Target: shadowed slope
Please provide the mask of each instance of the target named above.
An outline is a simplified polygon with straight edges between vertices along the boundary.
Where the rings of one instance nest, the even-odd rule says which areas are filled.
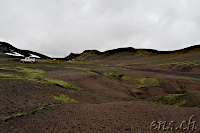
[[[35,52],[28,50],[22,50],[14,47],[10,44],[5,42],[1,42],[0,40],[0,58],[5,58],[14,57],[18,57],[20,56],[16,56],[17,54],[22,56],[21,57],[28,57],[32,55],[35,55],[40,57],[41,58],[45,58],[45,59],[49,58],[48,56]],[[14,54],[9,56],[5,54],[6,53],[12,54]]]

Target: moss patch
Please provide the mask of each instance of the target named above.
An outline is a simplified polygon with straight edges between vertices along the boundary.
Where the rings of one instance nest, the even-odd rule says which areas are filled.
[[[30,114],[34,114],[38,111],[45,109],[48,107],[52,107],[56,105],[54,104],[44,104],[40,106],[41,107],[35,108],[36,107],[31,108],[28,112],[18,113],[4,117],[0,118],[0,121],[7,121],[11,119],[17,118]]]
[[[181,61],[172,62],[159,64],[160,65],[192,65],[197,66],[195,65],[200,65],[200,59],[195,59],[195,60]]]
[[[167,94],[169,95],[160,96],[156,97],[153,101],[155,103],[168,105],[181,106],[187,103],[188,101],[187,100],[183,98],[184,94]]]
[[[48,83],[58,86],[68,89],[76,90],[78,91],[82,91],[85,90],[81,88],[67,82],[62,80],[52,79],[46,78],[43,80],[47,83]]]
[[[12,74],[0,73],[0,77],[6,77],[11,78],[15,76]]]
[[[46,72],[40,69],[35,69],[29,68],[18,66],[16,67],[7,67],[9,68],[5,67],[0,69],[11,70],[13,70],[19,72],[21,72],[25,74],[24,76],[18,76],[20,75],[16,76],[19,78],[23,78],[27,80],[33,80],[38,82],[47,83],[48,83],[58,86],[65,88],[70,89],[81,91],[85,90],[81,88],[67,82],[62,80],[53,79],[45,78],[43,76],[44,72],[45,74]],[[17,78],[12,76],[14,75],[10,74],[1,74],[0,72],[0,76],[8,77]]]
[[[128,76],[121,74],[113,72],[106,72],[102,74],[104,75],[102,76],[104,76],[111,79],[116,80],[120,82],[136,88],[149,87],[156,86],[160,86],[160,83],[158,79],[154,77],[140,77],[140,78]]]
[[[194,107],[199,108],[200,108],[200,104],[199,104]]]
[[[68,66],[63,68],[68,68],[82,70],[92,74],[98,75],[99,74],[95,72],[90,69],[77,66],[73,65]]]
[[[25,73],[24,78],[29,79],[33,79],[39,76],[40,76],[46,72],[40,69],[32,69],[24,67],[18,66],[15,67],[2,67],[1,69],[7,70],[11,70],[23,73],[24,75]],[[20,76],[21,77],[23,78],[24,77]],[[19,78],[19,75],[18,76]]]
[[[158,79],[154,77],[143,77],[139,78],[127,76],[123,76],[122,78],[124,79],[126,83],[136,88],[149,87],[156,86],[160,86],[160,83]]]
[[[54,98],[60,101],[62,101],[66,103],[79,103],[73,99],[69,98],[69,96],[67,95],[62,94],[59,96],[54,96]]]
[[[107,77],[123,77],[125,75],[113,72],[106,72],[102,74]]]
[[[27,112],[23,113],[19,113],[12,115],[1,118],[0,121],[6,121],[17,117],[21,117],[28,114],[27,113]]]

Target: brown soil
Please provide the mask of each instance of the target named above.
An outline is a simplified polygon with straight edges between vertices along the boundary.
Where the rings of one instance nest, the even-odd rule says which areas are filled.
[[[108,66],[100,66],[101,62],[95,63],[91,65],[86,62],[73,63],[63,62],[56,64],[56,62],[38,62],[35,64],[21,64],[16,61],[8,61],[2,60],[0,66],[0,73],[7,74],[13,74],[22,77],[27,74],[18,71],[6,69],[1,69],[3,67],[12,67],[19,66],[31,69],[39,69],[46,72],[41,78],[47,78],[61,80],[75,85],[86,90],[79,91],[57,85],[44,82],[40,82],[40,78],[32,80],[25,78],[16,78],[0,76],[0,118],[12,117],[6,120],[1,119],[0,124],[0,132],[4,133],[11,132],[29,133],[42,132],[51,132],[55,133],[59,132],[63,133],[70,132],[112,132],[148,133],[163,132],[191,132],[200,133],[200,94],[200,77],[192,76],[194,69],[192,71],[186,70],[185,72],[170,68],[160,69],[165,71],[152,71],[148,69],[157,67],[147,66],[150,68],[141,67],[137,67],[125,65],[115,65],[111,63],[114,67]],[[184,98],[187,102],[180,106],[164,105],[155,103],[151,100],[160,96],[173,95],[171,94],[180,95],[180,98]],[[144,87],[137,86],[139,81],[124,81],[123,76],[146,79],[155,78],[159,81],[159,85],[152,85],[148,82]],[[78,103],[65,103],[54,98],[61,94],[68,95],[72,99],[78,101]],[[113,72],[121,76],[105,76],[105,72]],[[159,121],[166,122],[165,131],[163,129],[163,124],[159,130]],[[188,122],[183,124],[184,129],[174,129],[182,124],[184,121]],[[190,119],[195,114],[190,125],[190,129],[186,129]],[[194,122],[196,129],[193,131],[192,127]],[[170,130],[166,128],[175,126]],[[19,116],[14,116],[17,114],[24,114]],[[174,121],[172,125],[168,124],[172,121]],[[151,124],[156,121],[156,125]],[[144,84],[142,80],[140,85]]]
[[[152,132],[152,133],[157,131],[153,129],[156,126],[151,126],[152,121],[165,121],[169,122],[174,121],[175,123],[173,124],[174,128],[178,127],[184,120],[188,121],[192,115],[197,115],[192,119],[193,123],[195,120],[196,124],[195,127],[199,127],[199,119],[200,113],[199,109],[182,107],[177,107],[164,105],[160,105],[146,102],[132,101],[129,102],[108,103],[100,104],[91,104],[87,105],[81,104],[61,104],[56,106],[52,108],[48,108],[44,110],[40,111],[33,115],[29,115],[1,123],[1,132],[19,132],[23,133],[30,132],[83,132],[87,133],[90,132],[128,132],[132,133],[145,132],[145,133]],[[178,132],[178,130],[174,129],[172,131],[160,129],[160,132]],[[199,128],[193,132],[200,132]],[[184,129],[188,125],[184,124]],[[191,132],[191,128],[188,132]],[[192,128],[192,123],[190,127]],[[187,132],[187,130],[182,131]],[[169,125],[165,126],[168,127]]]

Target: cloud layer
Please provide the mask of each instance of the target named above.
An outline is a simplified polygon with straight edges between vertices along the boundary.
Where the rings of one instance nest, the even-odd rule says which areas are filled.
[[[71,52],[79,53],[87,49],[96,49],[102,51],[115,48],[122,47],[147,48],[162,50],[173,50],[182,48],[200,43],[200,7],[199,9],[200,1],[198,0],[135,0],[41,0],[0,0],[0,40],[5,41],[20,49],[27,49],[45,54],[54,57],[62,57],[66,56]]]

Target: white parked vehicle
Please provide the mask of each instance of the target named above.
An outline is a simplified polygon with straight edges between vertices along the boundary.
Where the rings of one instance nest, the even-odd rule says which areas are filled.
[[[19,60],[23,63],[27,62],[34,63],[35,63],[35,58],[33,57],[24,57],[26,58]]]

